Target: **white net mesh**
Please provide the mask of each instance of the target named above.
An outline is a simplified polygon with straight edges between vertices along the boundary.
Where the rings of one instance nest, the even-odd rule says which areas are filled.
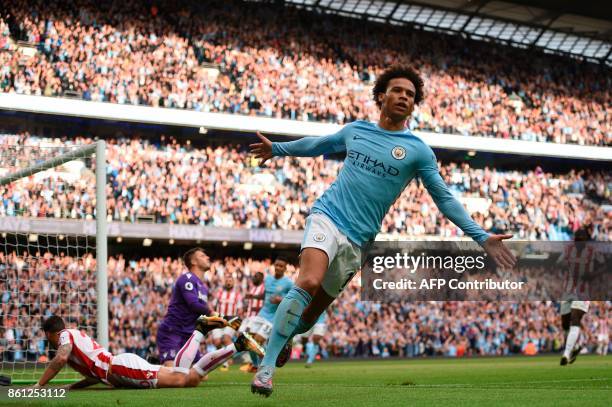
[[[53,354],[41,328],[43,319],[55,314],[62,317],[69,328],[83,329],[89,336],[96,337],[96,282],[95,237],[87,228],[71,228],[69,224],[77,219],[93,219],[95,212],[95,184],[94,161],[85,152],[82,158],[63,163],[44,171],[28,170],[31,166],[79,149],[78,145],[59,145],[52,140],[28,138],[28,144],[21,144],[18,136],[0,135],[0,178],[24,169],[26,173],[22,178],[0,186],[0,257],[0,374],[10,376],[14,382],[38,380]],[[56,378],[61,379],[77,379],[80,375],[66,367]]]

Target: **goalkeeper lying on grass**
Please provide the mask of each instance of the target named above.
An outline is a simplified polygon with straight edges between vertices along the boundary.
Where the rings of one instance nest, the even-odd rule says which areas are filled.
[[[253,351],[263,356],[263,349],[248,335],[242,334],[232,344],[203,356],[191,366],[203,337],[211,330],[227,326],[240,325],[240,318],[234,318],[229,321],[217,316],[201,316],[198,320],[193,334],[176,356],[177,360],[174,367],[153,365],[135,354],[125,353],[113,355],[86,334],[76,329],[66,329],[64,322],[59,316],[52,316],[43,323],[44,332],[51,345],[57,352],[35,387],[45,386],[67,364],[83,375],[84,379],[69,386],[68,389],[78,389],[102,382],[113,387],[136,388],[195,387],[200,383],[201,378],[238,352]]]

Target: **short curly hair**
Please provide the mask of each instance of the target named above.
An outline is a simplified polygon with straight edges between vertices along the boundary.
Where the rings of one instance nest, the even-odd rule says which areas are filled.
[[[384,71],[377,79],[373,88],[372,93],[373,98],[378,107],[381,108],[382,104],[378,99],[378,95],[387,91],[388,84],[392,79],[399,78],[405,78],[411,81],[415,88],[415,105],[420,104],[424,97],[424,83],[420,75],[413,67],[404,65],[393,65]]]

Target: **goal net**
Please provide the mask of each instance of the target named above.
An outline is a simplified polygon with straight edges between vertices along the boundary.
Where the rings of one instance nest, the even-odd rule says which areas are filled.
[[[108,320],[106,258],[106,216],[95,216],[100,213],[106,214],[105,183],[105,145],[102,140],[89,145],[59,144],[49,139],[0,134],[0,300],[0,375],[9,376],[13,383],[34,383],[40,377],[54,353],[42,330],[42,321],[52,315],[62,316],[68,328],[78,328],[99,341],[104,346],[108,347]],[[79,374],[67,367],[55,377],[59,383],[79,379]]]

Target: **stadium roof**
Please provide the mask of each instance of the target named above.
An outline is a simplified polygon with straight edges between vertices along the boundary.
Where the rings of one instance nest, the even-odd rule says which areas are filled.
[[[397,25],[412,25],[424,29],[466,35],[477,40],[492,40],[523,48],[538,47],[546,52],[563,54],[612,65],[612,2],[553,0],[511,0],[511,2],[491,0],[411,0],[405,1],[369,0],[286,0],[285,4],[291,4],[301,8],[352,17],[359,17],[378,22]]]

